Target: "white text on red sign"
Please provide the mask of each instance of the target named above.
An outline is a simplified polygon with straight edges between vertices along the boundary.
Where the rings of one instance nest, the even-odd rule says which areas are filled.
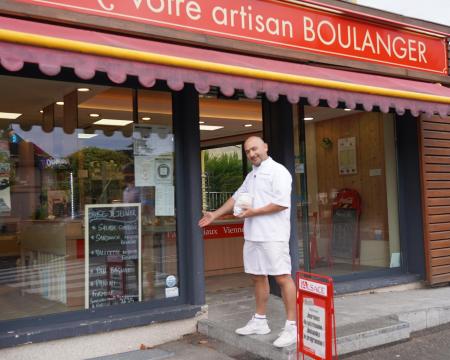
[[[299,282],[299,289],[305,291],[322,296],[326,297],[328,295],[327,290],[327,286],[323,284],[316,282],[304,279],[300,279]]]
[[[443,74],[447,74],[447,49],[445,38],[441,36],[431,36],[401,27],[394,27],[386,23],[374,23],[364,19],[303,7],[291,3],[274,0],[98,0],[55,0],[51,1],[35,0],[15,0],[38,5],[150,24],[157,26],[205,34],[248,42],[263,44],[375,63]]]

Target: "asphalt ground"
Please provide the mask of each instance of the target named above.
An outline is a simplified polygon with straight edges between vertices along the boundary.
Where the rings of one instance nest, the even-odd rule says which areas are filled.
[[[450,324],[446,324],[438,327],[414,333],[410,340],[389,346],[385,346],[376,348],[356,354],[340,357],[338,359],[353,360],[389,360],[393,359],[397,360],[401,359],[408,360],[450,360]]]

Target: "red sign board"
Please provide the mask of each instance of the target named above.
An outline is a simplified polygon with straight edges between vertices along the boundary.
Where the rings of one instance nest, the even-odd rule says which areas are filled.
[[[230,238],[234,238],[243,237],[243,223],[236,223],[238,224],[233,224],[211,225],[203,228],[203,239],[206,240],[215,239]]]
[[[335,357],[337,360],[336,334],[336,330],[334,314],[333,287],[333,283],[332,278],[315,274],[303,272],[297,272],[297,317],[298,333],[297,360],[302,353],[302,359],[306,355],[313,359],[320,360],[333,360],[333,344]]]
[[[21,2],[143,23],[244,41],[293,49],[369,62],[443,74],[447,74],[447,51],[445,39],[423,34],[406,29],[377,24],[343,15],[299,6],[295,4],[274,0],[94,0],[15,0]]]
[[[243,237],[243,223],[230,223],[232,224],[211,225],[203,228],[203,239],[206,240],[218,239],[229,238],[239,238]],[[166,239],[169,240],[176,240],[176,232],[170,231],[165,233]]]

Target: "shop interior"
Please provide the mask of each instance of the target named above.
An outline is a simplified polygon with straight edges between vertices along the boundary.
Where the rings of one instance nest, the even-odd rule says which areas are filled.
[[[309,239],[310,270],[316,273],[343,279],[351,279],[353,275],[391,268],[400,268],[400,248],[398,222],[394,118],[390,114],[370,113],[344,108],[313,107],[305,105],[303,109],[305,135],[300,134],[298,106],[294,110],[295,175],[294,190],[297,200],[297,233],[300,268],[304,268],[304,258],[306,231]],[[237,188],[246,172],[251,170],[242,153],[243,140],[250,135],[262,135],[261,100],[251,100],[237,97],[233,99],[218,99],[228,113],[221,119],[201,118],[202,122],[216,126],[217,130],[201,133],[204,188],[204,209],[213,210],[226,200]],[[209,293],[239,289],[251,286],[251,279],[243,273],[242,254],[242,234],[238,237],[228,237],[225,233],[221,239],[217,234],[204,232],[206,286]],[[217,221],[218,225],[236,226],[243,225],[231,215]],[[308,230],[302,228],[302,211],[308,211]],[[218,163],[228,164],[228,175],[225,180]],[[241,167],[232,168],[230,156],[235,156],[235,162],[241,161]],[[306,150],[305,154],[300,153],[300,138],[304,138]],[[301,181],[307,182],[307,194],[302,194]],[[231,178],[230,171],[234,171],[235,177]],[[248,113],[249,108],[253,108],[252,113]],[[227,129],[234,130],[231,135]],[[241,116],[236,119],[236,112]]]
[[[6,76],[0,76],[0,292],[1,320],[83,309],[86,305],[85,252],[85,209],[87,205],[140,202],[141,206],[142,241],[141,246],[142,271],[139,283],[142,293],[137,301],[160,299],[177,294],[167,292],[167,278],[178,277],[173,189],[175,178],[173,167],[172,105],[170,92],[81,84]],[[394,122],[391,115],[322,107],[304,106],[305,135],[300,134],[298,106],[294,106],[294,131],[295,155],[295,193],[297,200],[299,255],[303,267],[306,231],[312,272],[338,276],[400,266]],[[203,210],[215,210],[235,191],[251,168],[243,155],[243,142],[250,135],[262,135],[261,99],[247,99],[239,93],[229,99],[216,91],[200,96],[200,122]],[[223,218],[204,231],[206,294],[215,294],[251,286],[251,279],[243,273],[242,254],[242,222],[230,215]],[[125,191],[130,183],[140,188],[138,198],[125,200]],[[302,213],[307,202],[308,230],[301,227]],[[148,170],[156,165],[163,171],[157,180]],[[305,181],[305,170],[307,175],[307,194],[301,194],[301,181]],[[299,153],[301,137],[306,140],[306,154]],[[119,303],[109,298],[104,305]],[[150,137],[155,148],[147,145]],[[120,293],[124,288],[109,291]],[[130,262],[127,269],[136,265]]]

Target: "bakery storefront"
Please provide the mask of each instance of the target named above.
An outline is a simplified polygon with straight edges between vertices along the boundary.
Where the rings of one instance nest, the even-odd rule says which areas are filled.
[[[214,210],[234,192],[249,170],[242,143],[250,135],[264,136],[274,160],[284,163],[293,175],[291,256],[296,267],[335,277],[336,281],[410,274],[431,284],[450,281],[450,201],[450,95],[448,71],[449,28],[332,0],[317,4],[312,1],[237,0],[233,1],[172,0],[144,1],[7,0],[0,5],[0,346],[5,347],[195,317],[205,303],[205,293],[249,285],[242,267],[242,223],[229,215],[202,231],[196,225],[202,210]]]

